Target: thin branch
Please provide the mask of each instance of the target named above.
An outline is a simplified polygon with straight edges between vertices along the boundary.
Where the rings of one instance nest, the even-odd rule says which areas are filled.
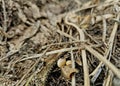
[[[73,51],[71,49],[71,53],[70,51],[71,55],[72,67],[73,68],[75,68],[75,62],[73,54]],[[72,86],[76,86],[76,84],[75,73],[72,77]],[[70,47],[72,48],[72,46]]]
[[[71,36],[66,33],[59,30],[57,30],[58,33],[67,37],[73,40],[78,41],[79,41],[79,40]]]
[[[83,63],[84,77],[84,85],[86,86],[90,86],[89,72],[88,69],[87,61],[86,54],[86,50],[81,50]],[[76,29],[79,33],[80,37],[80,41],[84,41],[85,39],[85,38],[83,30],[78,27],[78,26],[74,24],[69,22],[68,20],[68,16],[71,16],[68,14],[65,18],[65,23],[69,25],[75,27],[73,28],[77,28]],[[76,11],[75,10],[75,12],[76,12]]]
[[[117,66],[115,66],[109,61],[105,58],[103,58],[105,57],[100,54],[95,50],[89,46],[86,45],[85,48],[87,50],[92,54],[98,59],[106,65],[119,79],[120,77],[120,72],[118,68],[115,67]]]
[[[4,29],[5,33],[7,30],[7,15],[6,17],[7,12],[6,14],[6,9],[4,0],[2,0],[2,6],[3,10],[4,22],[4,27],[3,25]]]
[[[107,27],[106,20],[103,16],[103,36],[102,40],[105,44],[106,37],[106,35]]]
[[[108,54],[111,54],[112,50],[115,37],[118,27],[118,23],[116,22],[115,22],[112,33],[111,33],[108,44],[109,45],[108,49],[106,49],[104,56],[104,58],[106,58],[110,55]],[[103,62],[100,62],[96,69],[90,74],[90,76],[93,75],[95,75],[101,66],[104,66]],[[119,20],[119,15],[118,13],[117,20]]]
[[[41,50],[42,49],[44,49],[50,46],[54,46],[58,45],[56,46],[60,45],[64,45],[76,43],[84,43],[82,42],[78,40],[79,41],[75,41],[65,42],[54,43],[47,45],[42,46]],[[87,41],[86,40],[86,42],[87,42]]]
[[[75,68],[75,62],[73,54],[73,50],[71,50],[70,54],[71,54],[72,67],[73,68]],[[76,81],[75,74],[73,74],[72,77],[72,86],[76,86]],[[70,30],[70,34],[72,37],[72,30]],[[71,49],[72,49],[72,45],[71,44]],[[72,41],[71,39],[70,41]]]
[[[71,51],[71,48],[63,48],[65,49],[53,50],[55,51],[46,52],[45,56],[46,54],[46,56],[58,53],[63,52]],[[19,61],[22,61],[35,58],[41,57],[43,54],[43,53],[39,54],[36,54],[26,58],[24,58],[21,60]],[[72,50],[77,50],[83,47],[72,47]]]

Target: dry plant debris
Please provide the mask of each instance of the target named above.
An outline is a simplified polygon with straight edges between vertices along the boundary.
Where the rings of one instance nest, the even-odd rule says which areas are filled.
[[[0,86],[120,86],[120,29],[119,24],[120,26],[120,0],[60,0],[0,0]]]

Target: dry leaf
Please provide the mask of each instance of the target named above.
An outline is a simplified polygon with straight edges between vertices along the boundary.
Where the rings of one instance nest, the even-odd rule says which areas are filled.
[[[85,28],[89,27],[89,26],[91,22],[91,15],[86,15],[83,20],[80,24],[81,28]]]
[[[28,21],[27,20],[27,19],[25,15],[21,9],[18,9],[18,15],[20,19],[24,22]]]
[[[22,35],[17,38],[15,38],[11,39],[9,43],[11,50],[19,50],[24,42],[24,40],[31,37],[37,32],[40,25],[40,24],[39,20],[38,22],[36,22],[33,26],[29,27],[24,30]]]
[[[38,33],[33,37],[31,39],[35,44],[39,44],[43,45],[47,43],[48,41],[47,37],[45,37],[45,34],[40,32]]]
[[[35,24],[33,26],[29,27],[24,31],[24,35],[22,37],[23,40],[31,37],[37,32],[40,25],[40,21],[39,21],[35,22]]]
[[[34,19],[36,19],[40,17],[40,12],[38,7],[36,7],[38,6],[34,4],[30,2],[27,4],[31,7],[29,8],[31,11]]]
[[[24,12],[27,17],[28,18],[32,18],[33,14],[29,8],[28,7],[24,7]]]
[[[28,21],[27,20],[27,19],[25,15],[20,7],[21,6],[17,3],[15,3],[15,5],[18,10],[18,17],[24,22]]]

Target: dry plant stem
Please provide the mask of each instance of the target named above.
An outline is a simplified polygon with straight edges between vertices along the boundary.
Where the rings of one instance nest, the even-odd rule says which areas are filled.
[[[107,27],[106,20],[103,16],[103,36],[102,40],[105,44],[106,37],[106,35]]]
[[[92,54],[98,59],[106,65],[119,79],[120,77],[120,73],[119,69],[115,67],[112,63],[105,58],[103,57],[105,56],[103,56],[96,51],[92,48],[89,46],[85,45],[85,49],[87,50]]]
[[[104,79],[103,86],[112,86],[112,82],[113,74],[111,70],[109,70],[108,75],[106,79],[105,81]]]
[[[66,42],[54,43],[48,45],[42,46],[42,48],[40,49],[45,49],[46,47],[59,45],[64,45],[76,43],[83,43],[80,41],[73,41],[69,42]],[[86,42],[87,42],[87,41],[86,40]]]
[[[118,23],[116,22],[115,22],[112,33],[111,33],[108,44],[109,45],[108,49],[106,49],[105,53],[104,58],[107,58],[110,53],[110,51],[112,51],[113,44],[115,37],[118,27]],[[95,75],[100,67],[102,66],[102,62],[100,62],[100,63],[97,67],[90,75]],[[118,13],[117,20],[119,20],[119,15]]]
[[[101,61],[99,64],[95,69],[89,76],[93,76],[97,73],[99,69],[103,64]]]
[[[4,22],[4,30],[6,33],[7,29],[7,20],[6,13],[6,9],[4,0],[2,0],[2,6],[3,10]]]
[[[24,74],[22,78],[17,82],[16,86],[20,86],[18,85],[22,82],[29,72],[31,72],[32,69],[40,62],[42,56],[45,55],[45,54],[50,47],[48,47],[43,53],[41,56],[41,57],[39,57],[37,61],[35,63],[26,73],[27,74]]]
[[[83,10],[84,10],[96,7],[97,6],[99,5],[94,4],[96,5],[92,5],[87,7],[82,6],[84,7],[80,8],[79,8],[72,11],[70,11],[75,13]]]
[[[70,51],[71,55],[72,67],[73,68],[75,68],[75,62],[73,54],[73,51],[71,49],[71,53]],[[76,86],[76,84],[75,73],[72,77],[72,86]],[[72,46],[70,47],[72,48]]]
[[[70,54],[71,54],[72,67],[73,68],[75,68],[75,62],[73,54],[73,51],[71,50]],[[75,75],[74,73],[72,76],[72,86],[76,86],[76,82]],[[70,34],[72,37],[72,30],[70,30]],[[70,41],[72,41],[71,39]],[[71,47],[72,48],[72,44]]]
[[[65,49],[54,50],[49,52],[46,52],[45,56],[46,54],[46,56],[58,53],[63,52],[71,51],[71,48],[63,48]],[[18,62],[30,59],[34,59],[42,56],[43,53],[39,54],[36,54],[29,57],[24,58],[19,61]],[[72,47],[72,50],[76,50],[84,48],[81,46],[79,47]],[[91,47],[95,47],[93,46],[95,45],[91,46]],[[52,45],[51,44],[51,46],[52,46]],[[49,46],[48,45],[48,47],[49,47]]]
[[[0,61],[3,61],[4,59],[9,57],[13,55],[19,51],[20,50],[14,50],[9,52],[5,55],[7,56],[4,56],[4,57],[0,59]]]
[[[86,35],[93,41],[98,44],[101,44],[96,40],[91,36],[91,35],[86,32],[86,30],[83,30]]]
[[[56,50],[48,52],[45,53],[46,56],[54,54],[59,53],[70,51],[72,50],[70,49],[75,50],[77,50],[83,47],[73,47],[71,48],[67,48]],[[36,54],[29,57],[25,58],[19,61],[22,61],[35,58],[41,57],[43,54],[43,53],[39,54]]]
[[[66,33],[59,30],[57,30],[58,33],[67,37],[73,40],[78,41],[79,41],[79,40],[71,36]]]
[[[110,85],[112,81],[111,80],[111,75],[108,75],[108,77],[106,81],[106,85],[104,86],[112,86]]]
[[[89,74],[87,62],[86,55],[86,50],[81,50],[83,63],[84,77],[84,86],[90,86],[90,83]],[[84,33],[82,29],[81,29],[76,25],[72,23],[68,22],[68,16],[69,16],[68,14],[65,18],[65,23],[69,25],[75,27],[73,28],[77,28],[76,29],[79,33],[80,37],[80,41],[84,41],[85,39]]]

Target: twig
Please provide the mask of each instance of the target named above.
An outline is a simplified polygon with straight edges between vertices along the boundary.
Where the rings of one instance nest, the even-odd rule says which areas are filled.
[[[75,68],[75,62],[73,54],[73,51],[71,49],[71,53],[70,51],[71,55],[72,67],[73,68]],[[72,86],[76,86],[76,84],[75,73],[72,77]],[[72,48],[72,46],[70,47]]]
[[[93,38],[93,36],[92,36],[89,34],[88,34],[86,30],[83,30],[86,35],[93,41],[98,44],[100,44],[98,41]]]
[[[46,56],[58,53],[63,52],[71,51],[71,48],[63,48],[65,49],[61,49],[48,52],[45,53]],[[35,58],[41,57],[43,54],[43,53],[39,54],[36,54],[26,58],[24,58],[21,60],[19,61],[22,61]],[[72,47],[72,50],[77,50],[83,47]]]
[[[86,55],[86,50],[81,50],[83,63],[84,77],[84,85],[86,86],[90,86],[90,83],[89,74],[87,62]],[[76,25],[72,23],[71,24],[68,20],[68,16],[69,16],[68,14],[65,18],[65,23],[69,25],[75,27],[73,28],[77,28],[76,29],[79,33],[80,37],[80,41],[84,41],[85,39],[84,33],[82,29],[81,29]],[[75,12],[76,12],[76,11],[75,10]]]
[[[71,54],[72,67],[73,68],[75,68],[75,62],[73,54],[73,50],[71,50],[70,54]],[[72,77],[72,86],[76,86],[76,81],[75,74],[73,74]],[[70,34],[72,37],[72,30],[70,30]],[[71,44],[71,49],[72,49],[72,45]],[[70,41],[72,41],[71,39]]]
[[[63,52],[71,51],[71,48],[65,48],[63,49],[55,50],[47,52],[46,52],[45,56],[46,54],[46,56],[58,53]],[[39,54],[36,54],[22,59],[18,61],[18,62],[30,59],[34,59],[42,56],[43,53]],[[72,50],[76,50],[84,48],[81,46],[79,47],[72,47]],[[93,45],[90,47],[99,47],[99,45],[97,46],[98,45]],[[48,48],[50,46],[49,44]],[[52,45],[51,44],[51,46],[52,46]]]
[[[118,28],[118,24],[119,23],[115,22],[114,27],[109,39],[108,45],[109,45],[108,49],[106,49],[104,56],[104,58],[107,58],[109,54],[111,54],[114,40],[115,38],[116,32]],[[100,63],[97,67],[90,75],[95,75],[100,67],[103,66],[104,66],[102,61],[101,63],[100,61]],[[119,15],[118,13],[117,20],[119,20]]]
[[[112,86],[112,83],[113,79],[112,81],[113,75],[113,74],[111,70],[109,70],[107,78],[104,80],[103,85],[104,86]]]
[[[81,41],[71,41],[69,42],[65,42],[53,43],[48,45],[42,46],[41,50],[42,49],[44,49],[49,46],[54,46],[58,45],[56,46],[60,45],[64,45],[76,43],[84,43]],[[87,41],[86,40],[86,42],[87,42]]]
[[[4,55],[4,57],[0,59],[0,61],[3,61],[4,59],[9,57],[13,55],[19,51],[20,50],[11,50],[13,51],[9,51],[6,55],[5,57]]]
[[[69,11],[75,13],[80,11],[88,9],[93,8],[99,5],[94,4],[96,5],[92,5],[87,7],[82,6],[84,7],[80,8],[79,8],[72,11]]]
[[[58,33],[67,37],[73,40],[78,41],[79,41],[79,40],[71,36],[66,33],[59,30],[57,30]]]
[[[7,18],[6,13],[7,15],[6,10],[5,4],[4,0],[2,0],[2,6],[3,10],[4,22],[4,30],[6,33],[7,29]]]
[[[87,50],[92,54],[98,59],[102,62],[110,69],[111,69],[114,74],[119,78],[120,78],[120,73],[119,69],[115,67],[112,63],[105,58],[103,58],[105,57],[100,54],[95,50],[89,46],[85,45],[85,49]]]
[[[107,27],[106,20],[103,16],[103,36],[102,40],[105,44],[106,37],[106,35]]]

